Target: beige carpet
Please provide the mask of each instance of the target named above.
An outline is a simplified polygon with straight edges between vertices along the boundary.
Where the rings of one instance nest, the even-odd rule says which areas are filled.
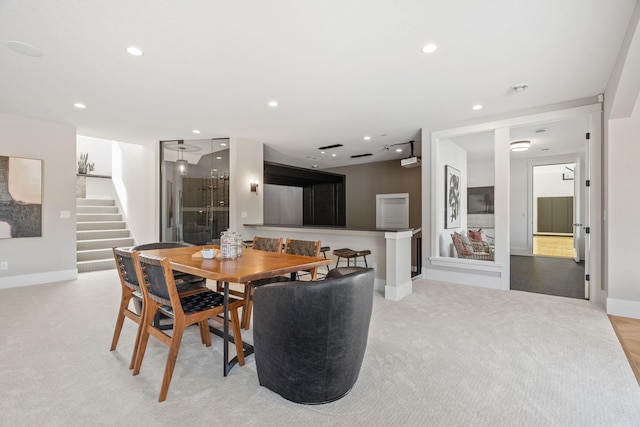
[[[396,303],[376,295],[368,348],[358,382],[346,397],[332,404],[305,407],[285,400],[258,384],[254,358],[250,356],[245,367],[235,367],[228,378],[222,376],[220,339],[215,338],[211,349],[200,345],[197,328],[191,328],[185,336],[166,403],[157,403],[167,348],[151,339],[140,375],[134,378],[127,369],[136,325],[127,320],[117,351],[109,352],[119,294],[115,270],[83,274],[77,281],[0,291],[0,426],[29,426],[212,425],[217,424],[275,426],[313,425],[404,426],[444,425],[449,426],[623,426],[640,425],[640,390],[604,311],[585,301],[513,291],[506,292],[424,281],[414,281],[414,294]]]

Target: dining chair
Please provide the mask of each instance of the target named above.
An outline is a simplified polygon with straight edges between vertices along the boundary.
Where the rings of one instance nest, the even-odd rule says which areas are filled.
[[[114,351],[117,346],[125,318],[133,320],[138,326],[134,347],[129,367],[129,369],[133,369],[140,335],[140,327],[142,316],[141,310],[143,298],[138,279],[132,252],[127,248],[117,248],[112,248],[121,286],[121,296],[115,328],[112,339],[110,351]],[[137,312],[129,308],[132,300],[137,301]]]
[[[176,271],[172,271],[174,279],[180,295],[182,296],[190,292],[194,292],[202,290],[206,288],[206,279],[202,277],[186,273]],[[141,244],[131,247],[130,251],[139,251],[159,249],[164,249],[184,247],[190,247],[195,245],[184,242],[153,242],[149,243]],[[171,329],[172,327],[171,323],[166,320],[166,316],[158,313],[155,323],[161,329]]]
[[[209,289],[182,297],[179,296],[171,269],[169,259],[149,256],[134,251],[133,255],[139,280],[144,280],[145,286],[141,286],[144,307],[140,338],[135,359],[133,375],[139,375],[150,334],[164,344],[168,346],[169,350],[159,397],[159,403],[166,399],[184,331],[188,326],[198,323],[202,342],[208,347],[212,344],[208,320],[212,319],[219,320],[218,316],[224,313],[224,295]],[[229,298],[228,308],[230,316],[230,324],[232,331],[239,365],[244,366],[244,355],[239,324],[238,310],[243,304],[242,300]],[[153,318],[159,312],[173,319],[173,332],[170,336],[154,325]]]
[[[321,241],[315,241],[295,240],[287,238],[285,245],[284,252],[288,254],[316,257],[320,257]],[[305,270],[306,273],[311,275],[311,280],[314,281],[317,279],[318,268],[317,267],[310,270]],[[296,272],[295,276],[292,276],[292,280],[296,280],[299,275]]]
[[[253,304],[253,294],[255,288],[267,284],[282,282],[286,282],[297,279],[298,273],[291,273],[291,277],[277,276],[250,282],[246,288],[245,297],[245,310],[243,314],[243,328],[248,329],[250,325],[251,315]],[[296,240],[287,238],[283,252],[288,254],[315,257],[319,257],[321,246],[321,241],[314,241]],[[305,272],[311,275],[311,280],[315,281],[317,277],[318,268],[314,268]]]
[[[245,302],[242,314],[242,319],[241,326],[244,330],[249,329],[252,306],[252,300],[253,290],[256,285],[254,284],[260,281],[245,283],[244,286],[244,292],[243,297]],[[270,252],[281,252],[283,239],[281,238],[273,238],[254,236],[252,245],[252,249]],[[269,282],[289,280],[283,277],[280,279],[271,278],[262,280],[268,280],[273,279]]]

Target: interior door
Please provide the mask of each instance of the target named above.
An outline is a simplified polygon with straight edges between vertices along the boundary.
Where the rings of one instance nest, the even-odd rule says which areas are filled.
[[[590,182],[591,176],[590,160],[591,156],[591,147],[590,132],[587,132],[585,138],[585,158],[584,177],[579,183],[580,187],[584,188],[584,201],[583,218],[581,230],[585,230],[583,241],[584,245],[585,273],[585,299],[590,299],[590,283],[589,279],[590,275],[590,235],[589,231],[590,227],[590,210],[591,204],[590,185],[586,185],[586,182]]]
[[[579,263],[581,258],[582,226],[582,222],[583,210],[581,189],[582,177],[582,170],[583,164],[580,158],[576,162],[574,174],[574,196],[573,201],[574,205],[573,214],[573,235],[574,257],[575,262]]]

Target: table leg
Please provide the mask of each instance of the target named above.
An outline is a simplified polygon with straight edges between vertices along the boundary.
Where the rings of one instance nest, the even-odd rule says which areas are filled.
[[[224,282],[224,297],[223,332],[212,326],[209,328],[211,332],[223,338],[223,373],[226,378],[232,367],[236,365],[238,361],[236,355],[233,359],[229,360],[229,342],[235,343],[235,338],[229,335],[229,317],[228,313],[229,297],[229,282]],[[242,342],[245,357],[254,353],[254,349],[252,345]]]
[[[229,290],[229,282],[225,281],[224,284],[224,304],[223,327],[223,335],[224,347],[223,351],[224,355],[224,376],[226,377],[231,368],[229,361],[229,350],[228,346],[229,342],[228,320]]]

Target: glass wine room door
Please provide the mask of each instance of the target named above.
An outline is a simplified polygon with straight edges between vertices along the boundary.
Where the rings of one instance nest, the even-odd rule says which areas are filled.
[[[199,140],[181,140],[161,141],[161,241],[185,242],[198,245],[219,243],[220,233],[229,227],[229,139],[203,139]]]

